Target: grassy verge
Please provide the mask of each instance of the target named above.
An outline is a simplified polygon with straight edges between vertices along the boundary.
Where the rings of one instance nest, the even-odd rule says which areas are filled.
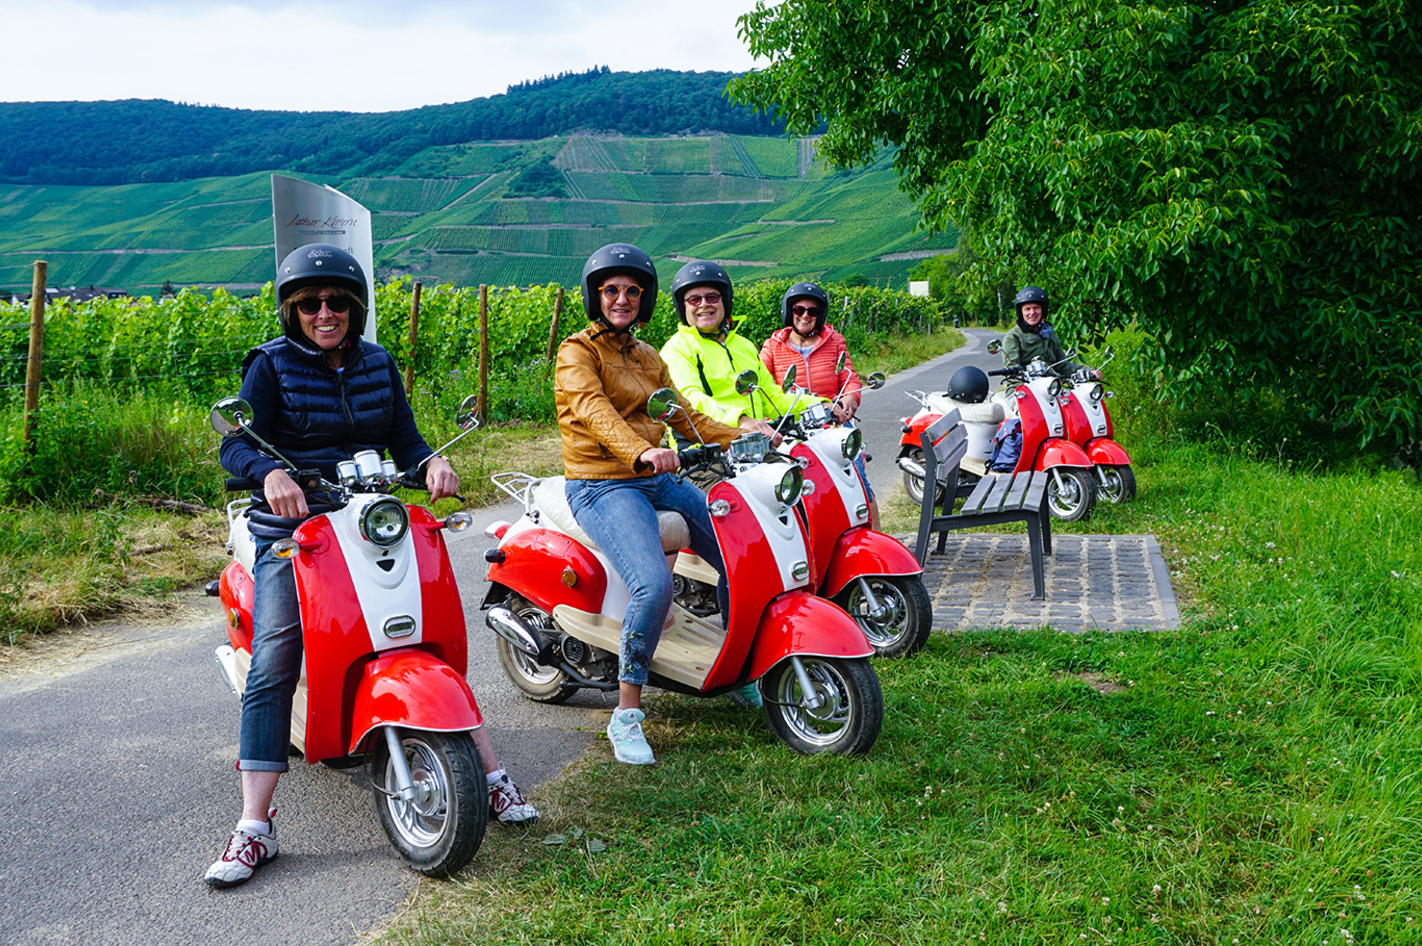
[[[1051,631],[940,635],[914,660],[877,663],[887,702],[884,734],[866,759],[802,758],[775,743],[759,714],[729,704],[663,695],[651,703],[648,731],[660,763],[644,769],[618,766],[602,748],[538,796],[546,820],[525,837],[494,833],[461,883],[426,885],[408,913],[378,938],[391,943],[1255,943],[1402,943],[1422,940],[1422,855],[1418,670],[1422,660],[1422,492],[1411,473],[1306,475],[1223,444],[1189,444],[1163,437],[1131,442],[1142,494],[1132,505],[1104,509],[1079,530],[1156,534],[1191,605],[1184,629],[1168,633],[1063,635]]]

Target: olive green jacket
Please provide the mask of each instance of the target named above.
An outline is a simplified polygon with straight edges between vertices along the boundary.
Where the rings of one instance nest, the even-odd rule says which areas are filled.
[[[1016,324],[1003,338],[1001,351],[1004,367],[1025,366],[1034,359],[1040,357],[1057,377],[1067,377],[1082,366],[1065,359],[1067,355],[1054,331],[1048,337],[1025,331]]]

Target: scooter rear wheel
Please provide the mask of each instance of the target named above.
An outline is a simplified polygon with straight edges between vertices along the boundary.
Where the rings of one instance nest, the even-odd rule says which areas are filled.
[[[501,637],[495,637],[495,647],[502,667],[507,677],[524,696],[533,701],[551,704],[561,704],[573,696],[577,689],[561,685],[568,675],[558,668],[541,665],[531,656],[515,647]],[[509,602],[508,607],[524,622],[550,632],[553,628],[551,616],[525,599],[515,596]]]
[[[1098,497],[1112,504],[1119,504],[1135,497],[1137,491],[1135,477],[1130,466],[1104,466],[1098,468],[1101,481],[1098,485]]]
[[[883,718],[883,696],[877,676],[867,658],[831,658],[801,655],[800,660],[821,705],[812,711],[805,706],[805,694],[790,659],[782,660],[761,681],[764,710],[771,728],[780,739],[797,752],[807,755],[825,753],[844,755],[867,753],[879,735]]]
[[[419,794],[409,801],[396,796],[396,777],[384,736],[379,734],[372,766],[372,781],[378,818],[391,843],[408,867],[432,877],[448,879],[468,864],[481,844],[488,824],[489,806],[484,768],[469,732],[440,733],[401,729],[400,735],[406,761]]]
[[[903,485],[908,498],[916,505],[921,505],[923,496],[923,478],[904,471],[903,476]],[[911,448],[907,456],[915,462],[922,465],[923,461],[923,451],[919,448]],[[939,494],[943,487],[939,486]]]
[[[924,648],[930,636],[932,624],[932,605],[921,577],[917,576],[865,577],[873,595],[886,613],[877,621],[871,616],[869,604],[858,579],[849,582],[835,601],[860,625],[878,657],[898,658],[911,655]]]

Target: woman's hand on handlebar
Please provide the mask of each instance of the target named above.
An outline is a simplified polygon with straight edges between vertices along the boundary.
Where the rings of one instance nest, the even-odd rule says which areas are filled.
[[[765,421],[743,415],[740,419],[738,426],[742,431],[749,433],[760,433],[770,437],[772,447],[778,447],[783,439],[781,434]]]
[[[278,468],[268,473],[263,480],[263,487],[265,498],[273,513],[278,516],[293,519],[303,519],[309,515],[309,509],[303,491],[284,469]]]
[[[426,463],[425,478],[431,502],[457,494],[460,482],[459,478],[446,458],[436,455]]]
[[[654,473],[658,474],[675,472],[679,466],[677,454],[674,450],[657,447],[652,447],[643,452],[638,458],[638,462],[651,467]]]

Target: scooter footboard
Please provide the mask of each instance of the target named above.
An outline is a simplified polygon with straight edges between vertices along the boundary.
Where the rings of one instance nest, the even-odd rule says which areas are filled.
[[[778,596],[763,613],[751,654],[750,679],[757,679],[786,657],[799,654],[851,658],[871,656],[874,652],[864,633],[852,618],[836,605],[806,592],[794,591]]]
[[[466,680],[445,663],[425,651],[408,650],[386,653],[365,665],[354,699],[350,746],[332,755],[359,754],[373,729],[388,725],[433,732],[456,732],[476,729],[483,725],[482,715]]]
[[[888,535],[865,528],[854,528],[840,536],[829,559],[829,564],[818,592],[824,597],[835,597],[848,582],[859,576],[890,576],[919,575],[924,570],[915,557],[902,543]]]

